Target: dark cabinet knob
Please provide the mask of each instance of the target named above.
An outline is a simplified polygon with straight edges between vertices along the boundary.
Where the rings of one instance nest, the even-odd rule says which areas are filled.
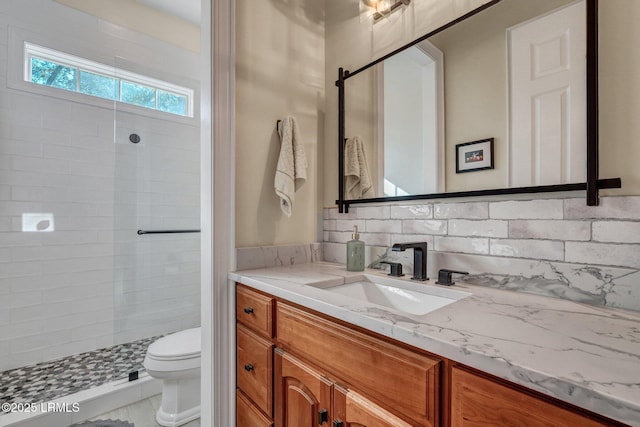
[[[337,420],[333,421],[333,427],[344,427],[344,424],[342,420]]]
[[[251,307],[246,307],[245,306],[244,311],[246,314],[250,314],[254,313],[254,309]]]
[[[326,409],[320,409],[318,412],[318,425],[322,425],[324,423],[329,421],[328,416],[328,410]]]
[[[251,364],[246,364],[244,367],[245,370],[249,372],[253,371],[254,370],[254,366]]]

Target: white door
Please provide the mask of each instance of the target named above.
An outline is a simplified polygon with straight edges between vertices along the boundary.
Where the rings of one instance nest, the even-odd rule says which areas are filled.
[[[510,140],[510,154],[509,183],[514,187],[582,182],[586,181],[586,8],[583,0],[543,16],[508,29],[509,62]]]

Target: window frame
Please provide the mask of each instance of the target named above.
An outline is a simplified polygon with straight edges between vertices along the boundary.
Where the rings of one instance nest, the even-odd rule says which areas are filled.
[[[153,111],[163,114],[168,114],[175,117],[195,118],[195,90],[158,79],[111,66],[41,46],[24,40],[23,55],[23,81],[41,87],[46,87],[64,91],[68,93],[74,93],[89,97],[93,99],[121,103],[125,105],[141,108],[147,111]],[[68,90],[54,86],[43,85],[32,81],[32,58],[35,58],[78,70],[75,91]],[[81,71],[99,75],[117,80],[118,92],[118,99],[114,100],[86,93],[80,91],[80,75]],[[123,81],[137,85],[153,88],[155,92],[154,108],[150,108],[136,104],[121,101]],[[162,109],[158,109],[158,90],[168,93],[186,97],[186,115],[174,113]]]

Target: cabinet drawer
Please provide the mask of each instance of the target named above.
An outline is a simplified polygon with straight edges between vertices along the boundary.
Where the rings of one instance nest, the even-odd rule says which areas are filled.
[[[440,361],[396,346],[377,338],[355,331],[323,318],[294,307],[278,302],[276,308],[277,328],[276,335],[278,345],[312,362],[340,381],[375,400],[389,410],[406,416],[422,425],[434,426],[439,424],[439,405]]]
[[[554,427],[590,427],[612,425],[608,423],[596,421],[580,414],[572,412],[567,409],[557,406],[543,400],[459,368],[453,366],[451,377],[451,427],[463,426],[508,425],[513,426],[517,425],[541,427],[545,426]]]
[[[237,391],[236,420],[236,427],[272,427],[274,423],[268,418],[257,409],[241,391]]]
[[[237,327],[237,386],[241,390],[262,410],[272,418],[273,378],[273,347],[272,343],[256,335],[246,328],[238,324]]]
[[[249,327],[261,335],[270,338],[273,336],[273,309],[274,299],[250,289],[238,283],[236,290],[236,316],[238,321]]]

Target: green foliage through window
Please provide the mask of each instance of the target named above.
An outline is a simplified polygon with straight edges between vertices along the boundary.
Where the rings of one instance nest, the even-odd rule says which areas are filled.
[[[32,82],[40,84],[59,88],[74,91],[76,91],[77,68],[68,67],[34,57],[32,60],[32,71],[31,76]]]
[[[156,90],[153,88],[141,85],[126,81],[122,81],[121,84],[122,87],[121,92],[121,100],[126,103],[153,109],[156,109],[155,96]]]
[[[50,51],[53,57],[67,56],[72,64],[78,63],[78,66],[66,64],[54,59],[46,58],[46,55],[35,56],[31,51],[42,51],[47,49],[33,45],[25,44],[25,51],[30,59],[29,63],[30,67],[27,80],[40,85],[48,86],[124,103],[161,111],[182,116],[191,116],[189,105],[193,95],[193,91],[149,78],[140,75],[141,81],[152,82],[152,85],[119,78],[108,74],[110,69],[105,66],[58,52]],[[119,70],[119,74],[136,75]],[[176,89],[176,92],[163,89],[167,88]],[[116,70],[111,69],[114,75]],[[157,83],[157,87],[151,86]],[[184,93],[176,93],[184,90]]]
[[[118,80],[114,78],[88,72],[80,70],[80,92],[86,94],[111,100],[119,100],[118,92]]]
[[[185,96],[158,90],[157,93],[157,109],[163,111],[175,114],[182,115],[186,115],[187,109],[187,99]]]

